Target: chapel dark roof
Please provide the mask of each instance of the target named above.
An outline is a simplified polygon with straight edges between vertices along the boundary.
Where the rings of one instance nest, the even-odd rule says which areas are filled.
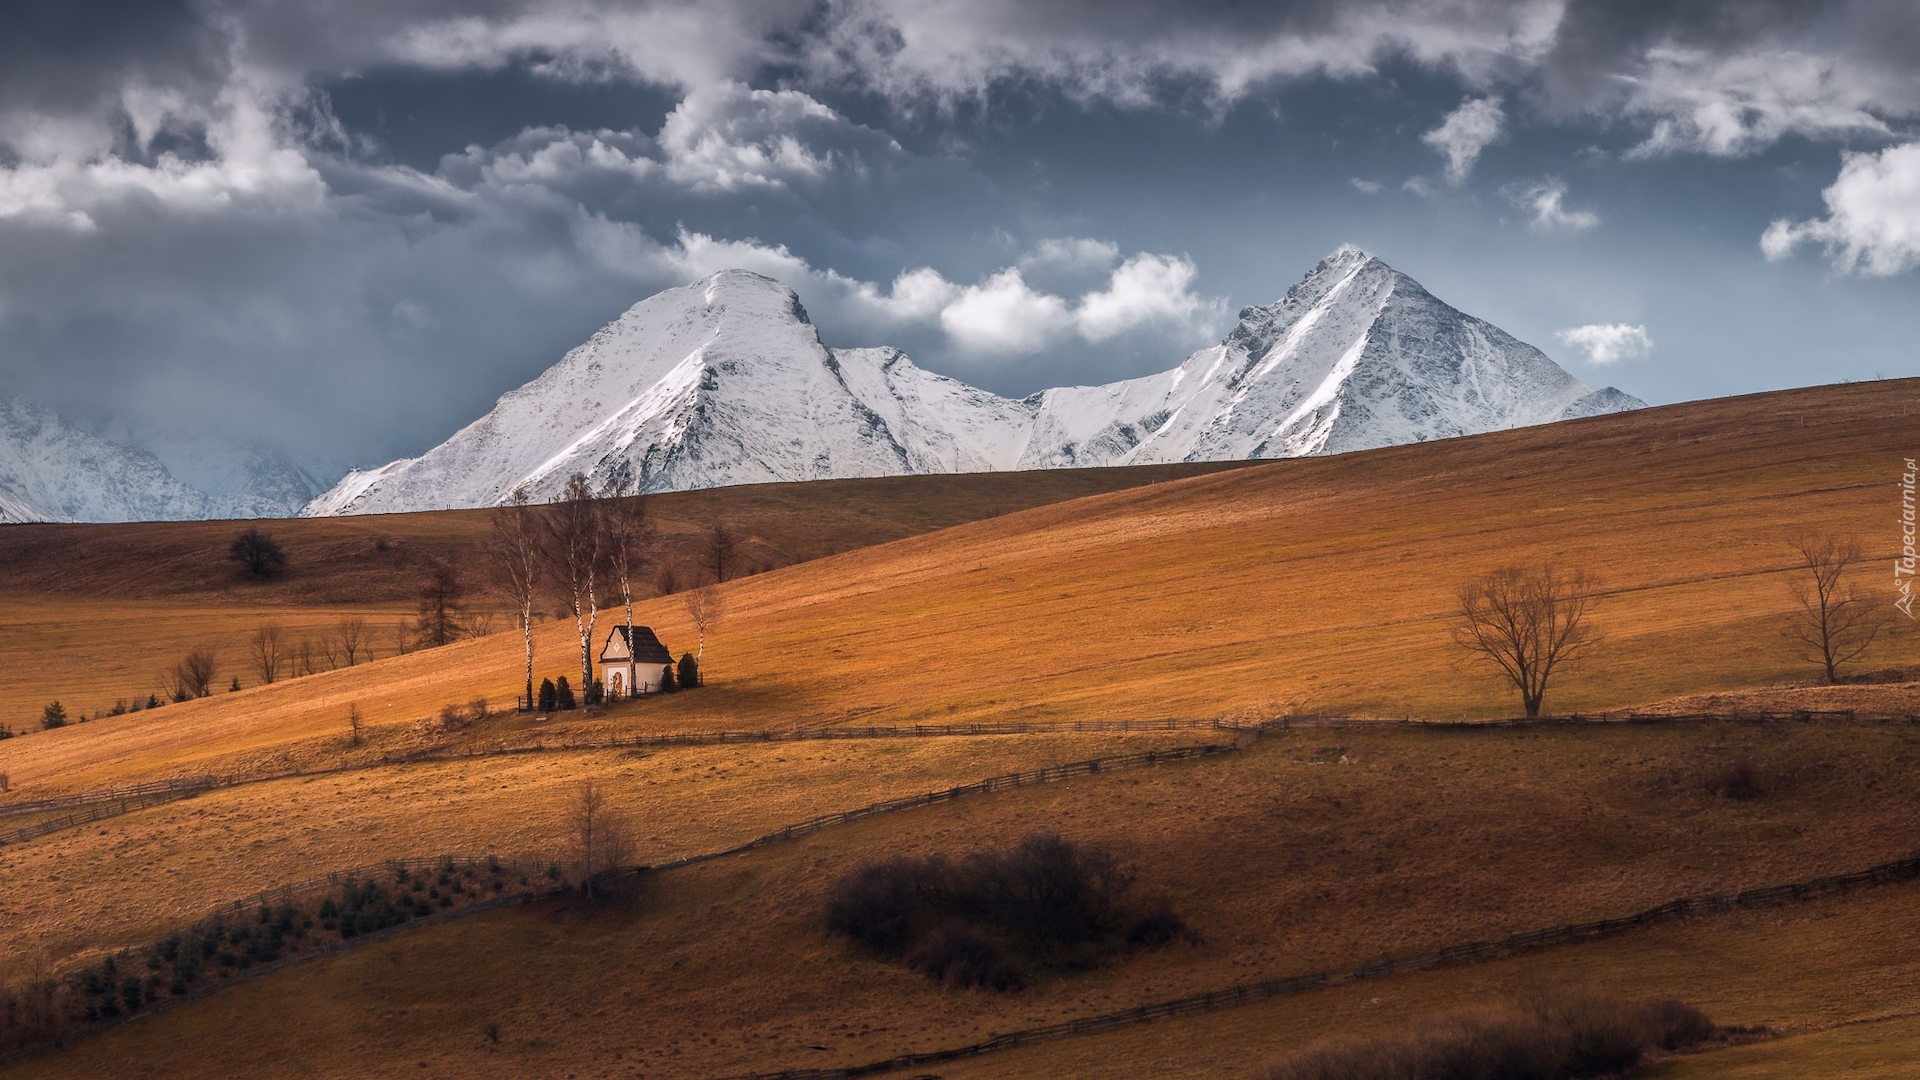
[[[632,631],[631,649],[634,663],[673,663],[673,657],[649,626],[633,626]],[[617,624],[608,638],[609,647],[616,636],[626,641],[629,627]],[[603,648],[602,660],[607,649]]]

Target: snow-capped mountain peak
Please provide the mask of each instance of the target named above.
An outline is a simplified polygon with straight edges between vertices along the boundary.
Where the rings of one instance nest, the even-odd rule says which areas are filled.
[[[1458,435],[1639,407],[1637,398],[1584,386],[1533,347],[1438,301],[1411,279],[1359,249],[1344,248],[1327,257],[1274,304],[1247,308],[1228,337],[1162,373],[1100,386],[1054,388],[1014,401],[919,368],[897,349],[828,349],[791,288],[760,275],[734,269],[643,300],[525,386],[503,395],[493,410],[423,456],[348,476],[305,509],[306,514],[364,513],[494,505],[519,487],[535,500],[550,498],[578,471],[602,488],[634,492],[837,477],[1301,456]]]

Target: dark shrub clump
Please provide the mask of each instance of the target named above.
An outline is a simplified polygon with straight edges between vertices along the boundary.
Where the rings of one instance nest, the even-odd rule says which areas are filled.
[[[1643,1065],[1652,1054],[1687,1049],[1715,1036],[1717,1028],[1701,1011],[1677,1001],[1632,1002],[1600,993],[1558,991],[1511,1003],[1467,1009],[1427,1017],[1402,1030],[1372,1038],[1337,1037],[1316,1043],[1258,1073],[1259,1080],[1584,1080],[1621,1075]]]
[[[1015,989],[1028,983],[1028,965],[1068,969],[1090,967],[1106,961],[1123,945],[1157,946],[1189,933],[1183,921],[1164,905],[1142,915],[1127,903],[1134,874],[1108,852],[1036,831],[1011,849],[977,851],[956,859],[941,855],[865,862],[836,881],[829,892],[825,913],[829,929],[899,958],[948,986]]]
[[[951,990],[979,987],[997,990],[1011,990],[1023,988],[1027,981],[1024,973],[999,944],[965,921],[953,918],[940,926],[918,944],[905,958],[908,966],[925,973]]]
[[[1758,779],[1758,769],[1751,757],[1743,755],[1724,765],[1707,783],[1708,792],[1716,797],[1740,800],[1747,800],[1759,797],[1762,793]]]

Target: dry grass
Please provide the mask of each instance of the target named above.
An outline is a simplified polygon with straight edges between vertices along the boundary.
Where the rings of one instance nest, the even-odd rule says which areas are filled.
[[[1248,757],[1101,776],[896,815],[663,877],[638,912],[583,913],[556,906],[486,916],[277,977],[87,1045],[27,1070],[35,1076],[117,1060],[217,1076],[290,1070],[381,1075],[429,1065],[474,1074],[634,1071],[678,1075],[845,1063],[1260,978],[1635,910],[1680,894],[1725,891],[1855,868],[1911,852],[1920,728],[1904,725],[1297,733],[1265,740]],[[1554,561],[1603,578],[1602,650],[1548,693],[1549,710],[1616,708],[1692,695],[1738,695],[1812,674],[1780,640],[1790,562],[1783,538],[1808,525],[1875,539],[1892,518],[1889,483],[1920,409],[1910,381],[1718,401],[1367,454],[1255,466],[1038,508],[835,555],[727,584],[731,617],[708,642],[710,688],[596,714],[488,720],[453,739],[481,743],[648,731],[1018,719],[1246,715],[1311,710],[1464,718],[1512,713],[1507,693],[1461,658],[1448,635],[1454,583],[1502,563]],[[74,892],[69,911],[108,911],[103,939],[135,936],[197,894],[328,863],[544,838],[565,782],[614,762],[664,846],[1002,771],[979,754],[1035,763],[1095,756],[1092,739],[685,750],[634,758],[510,758],[362,773],[212,795],[0,852],[0,866]],[[826,937],[817,915],[826,882],[865,858],[1004,843],[1040,825],[1118,851],[1205,940],[1001,998],[954,995]],[[16,799],[189,771],[344,763],[437,740],[415,722],[479,694],[507,700],[518,682],[518,641],[498,636],[309,678],[0,743]],[[1913,945],[1889,931],[1920,902],[1906,887],[1817,905],[1871,940],[1844,939],[1805,915],[1742,915],[1526,960],[1394,980],[1429,1008],[1507,973],[1594,956],[1622,991],[1682,997],[1728,1023],[1841,1020],[1915,996]],[[42,667],[116,621],[174,645],[246,630],[268,605],[208,605],[204,587],[189,601],[14,597],[0,664]],[[1066,1044],[1007,1056],[1034,1073],[1203,1073],[1232,1057],[1241,1073],[1283,1047],[1242,1020],[1213,1018],[1177,1030],[1242,1030],[1240,1057],[1159,1028],[1075,1045],[1134,1048],[1098,1068]],[[99,943],[46,901],[12,919],[73,955]],[[1713,772],[1743,754],[1760,770],[1761,798],[1717,801],[1706,792]],[[1913,702],[1911,684],[1777,692],[1768,700]],[[738,799],[669,771],[681,761],[732,762]],[[684,614],[670,597],[639,612],[677,651],[692,641]],[[541,673],[567,670],[572,628],[541,627]],[[1875,668],[1904,663],[1916,641],[1904,626],[1868,659]],[[357,701],[374,727],[367,747],[346,746],[345,711]],[[1270,1022],[1323,1008],[1293,1000],[1247,1011]],[[222,1034],[263,1028],[286,1032],[270,1046]],[[1911,966],[1866,988],[1848,972],[1889,970]],[[1365,989],[1314,996],[1348,1009]],[[1714,986],[1666,986],[1710,970]]]
[[[567,805],[582,777],[594,777],[634,833],[634,860],[650,863],[721,849],[795,821],[994,775],[1191,740],[1190,736],[1045,736],[676,748],[652,752],[562,753],[431,763],[295,778],[224,789],[0,849],[0,954],[44,953],[60,969],[69,969],[102,952],[146,943],[217,905],[312,875],[386,859],[456,854],[559,858],[567,839]]]
[[[1907,853],[1917,794],[1904,782],[1920,759],[1920,731],[1903,726],[1394,733],[1329,741],[1319,732],[1265,740],[1245,757],[1111,774],[878,818],[758,852],[661,876],[638,911],[588,914],[551,906],[482,917],[248,987],[62,1056],[78,1072],[100,1051],[218,1076],[302,1066],[322,1075],[398,1073],[425,1059],[451,1071],[506,1075],[611,1067],[616,1052],[680,1075],[715,1075],[783,1066],[849,1064],[1268,976],[1318,970],[1524,929],[1638,910],[1677,894],[1729,890],[1869,864]],[[1118,852],[1139,868],[1142,891],[1167,896],[1205,940],[1136,956],[1111,969],[1047,980],[1018,995],[944,992],[923,977],[826,934],[819,912],[830,881],[864,859],[1013,840],[1037,821]],[[1884,942],[1865,951],[1889,964],[1917,964],[1893,981],[1858,963],[1862,943],[1846,939],[1862,986],[1838,991],[1818,963],[1783,946],[1772,926],[1801,926],[1806,913],[1784,909],[1699,921],[1698,934],[1756,966],[1725,986],[1669,988],[1624,978],[1634,964],[1672,973],[1671,929],[1563,951],[1569,957],[1618,954],[1604,984],[1635,994],[1677,996],[1732,1024],[1842,1018],[1920,991],[1920,944]],[[1712,800],[1692,781],[1698,767],[1737,741],[1790,780],[1752,804]],[[200,1059],[179,1056],[220,1030],[244,1030],[253,1009],[288,1009],[273,1047],[235,1041]],[[1474,967],[1393,980],[1370,994],[1424,985],[1423,1010],[1490,977]],[[1912,918],[1920,892],[1904,885],[1823,903],[1828,912],[1902,902],[1897,918]],[[1731,1008],[1727,993],[1791,970],[1805,983]],[[501,1047],[478,1058],[470,1034],[483,1021],[501,1025]],[[1250,1068],[1286,1045],[1266,1038],[1237,1058]],[[1161,1061],[1186,1041],[1160,1026]],[[1754,1011],[1787,1000],[1797,1012]]]
[[[1903,1080],[1920,1074],[1920,1016],[1910,1011],[1905,1015],[1888,1019],[1855,1021],[1776,1040],[1676,1060],[1646,1074],[1645,1080],[1800,1080],[1810,1077],[1846,1077],[1850,1080]]]
[[[1548,709],[1597,709],[1779,683],[1808,674],[1777,632],[1790,604],[1786,535],[1810,525],[1874,538],[1888,518],[1887,478],[1919,408],[1907,382],[1883,382],[1725,400],[1341,457],[1273,463],[1048,506],[819,560],[727,585],[732,615],[709,644],[710,690],[663,703],[621,724],[655,729],[1105,716],[1182,716],[1320,710],[1435,717],[1504,715],[1516,711],[1506,692],[1450,642],[1452,591],[1457,581],[1504,562],[1553,560],[1598,574],[1611,588],[1593,617],[1608,643],[1548,693]],[[371,718],[424,716],[478,693],[506,699],[518,684],[518,642],[498,636],[351,670],[131,718],[0,744],[0,763],[21,790],[198,766],[334,732],[350,700],[371,706]],[[685,613],[668,597],[643,604],[638,614],[678,650],[692,641]],[[571,626],[542,626],[540,670],[565,671]],[[1913,651],[1913,631],[1899,626],[1869,661],[1881,667]],[[11,671],[47,661],[29,640],[6,657]],[[75,611],[71,623],[98,632],[104,612]]]
[[[485,510],[272,521],[263,526],[283,545],[290,559],[284,574],[268,583],[245,579],[227,557],[227,547],[244,525],[229,521],[15,526],[0,527],[0,592],[19,594],[275,606],[410,605],[435,559],[467,567],[481,560],[491,518]],[[647,508],[672,561],[692,561],[699,548],[699,533],[714,521],[724,522],[739,535],[742,571],[762,570],[1087,495],[1245,467],[1241,461],[1114,468],[862,479],[743,486],[650,496]]]

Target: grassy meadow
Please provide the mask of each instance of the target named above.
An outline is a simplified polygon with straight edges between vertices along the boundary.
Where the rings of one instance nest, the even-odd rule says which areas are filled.
[[[223,789],[0,849],[0,952],[70,968],[258,889],[385,857],[554,851],[566,842],[566,800],[583,777],[603,781],[649,863],[722,848],[790,821],[1021,769],[1226,737],[1218,732],[1073,733],[538,753],[393,765],[383,757],[651,733],[989,721],[1271,717],[1317,712],[1443,720],[1512,716],[1518,701],[1452,643],[1454,588],[1500,565],[1549,563],[1598,577],[1600,647],[1553,683],[1547,710],[1853,708],[1877,714],[1920,713],[1920,684],[1903,681],[1920,640],[1903,618],[1855,668],[1876,678],[1827,688],[1781,633],[1793,602],[1790,538],[1809,529],[1859,538],[1872,556],[1854,580],[1890,595],[1900,468],[1920,405],[1914,382],[1897,380],[1736,398],[1337,457],[1109,478],[1098,472],[801,484],[659,497],[654,518],[687,545],[715,518],[750,536],[766,571],[726,583],[701,690],[548,719],[511,713],[445,732],[432,717],[477,696],[508,703],[520,686],[521,642],[512,631],[399,656],[379,642],[374,662],[0,741],[1,804],[192,772],[334,771]],[[638,899],[604,909],[561,900],[478,916],[286,971],[17,1067],[19,1075],[159,1074],[708,1076],[842,1066],[1253,980],[1320,970],[1906,858],[1920,846],[1920,725],[1868,722],[1494,729],[1274,730],[1232,756],[1108,773],[906,811],[648,878]],[[1725,1023],[1770,1025],[1777,1037],[1662,1063],[1657,1077],[1805,1075],[1823,1061],[1886,1076],[1918,1046],[1920,887],[1908,883],[1776,909],[1707,916],[1528,956],[1385,979],[939,1066],[940,1075],[1238,1076],[1329,1030],[1364,1032],[1546,978],[1683,998]],[[17,731],[53,696],[91,714],[194,645],[210,644],[234,667],[262,619],[314,634],[347,614],[397,624],[429,556],[471,566],[485,532],[483,513],[272,523],[294,563],[283,582],[250,587],[218,565],[232,523],[0,529],[0,653]],[[1116,852],[1199,936],[1010,992],[954,991],[824,931],[820,907],[831,880],[867,859],[1005,845],[1040,827]],[[696,646],[682,598],[662,595],[635,608],[676,653]],[[537,677],[578,670],[571,622],[537,626]],[[1758,770],[1759,798],[1713,796],[1714,777],[1743,757]],[[350,706],[369,720],[364,743],[347,739]]]

